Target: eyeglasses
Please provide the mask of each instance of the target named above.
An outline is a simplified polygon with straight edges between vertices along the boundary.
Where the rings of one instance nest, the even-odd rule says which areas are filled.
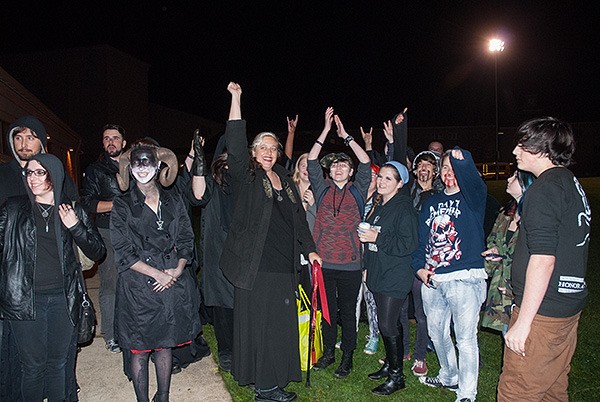
[[[38,177],[42,177],[47,175],[47,171],[43,169],[37,169],[35,170],[23,170],[23,175],[27,177],[30,177],[34,175]]]

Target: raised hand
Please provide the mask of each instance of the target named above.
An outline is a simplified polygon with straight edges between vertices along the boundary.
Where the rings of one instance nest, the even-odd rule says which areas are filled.
[[[373,128],[371,127],[368,132],[365,132],[361,125],[360,129],[363,140],[368,151],[369,150],[370,150],[372,146],[372,134]]]
[[[200,134],[200,130],[196,129],[194,133],[193,147],[194,151],[194,158],[191,170],[193,176],[206,176],[208,168],[206,161],[204,152],[203,148],[204,142],[204,138]]]
[[[393,126],[391,120],[388,120],[386,123],[384,120],[383,124],[384,126],[383,131],[384,135],[389,143],[393,143]]]
[[[328,133],[331,129],[333,121],[334,110],[333,107],[329,107],[326,109],[325,116],[325,122],[324,129],[323,131]]]
[[[287,123],[288,129],[288,133],[293,132],[295,132],[297,125],[298,120],[298,116],[296,113],[295,119],[290,119],[290,118],[286,116]]]
[[[405,115],[407,111],[408,108],[406,106],[402,112],[403,113],[399,113],[396,118],[394,123],[396,124],[400,124],[405,119]]]
[[[334,115],[335,125],[336,123],[337,129],[337,134],[339,138],[345,139],[349,135],[346,131],[341,120],[338,115]]]
[[[451,152],[452,157],[458,160],[464,160],[464,157],[462,151],[459,149],[453,149]]]
[[[241,96],[242,92],[241,86],[238,84],[234,82],[230,82],[227,87],[227,90],[234,96]]]

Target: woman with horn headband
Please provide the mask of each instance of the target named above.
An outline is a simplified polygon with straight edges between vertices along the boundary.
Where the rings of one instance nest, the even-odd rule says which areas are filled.
[[[189,343],[200,332],[199,307],[199,294],[192,272],[184,267],[192,257],[194,236],[186,207],[180,195],[162,189],[173,184],[177,174],[177,158],[169,149],[144,144],[140,144],[121,155],[117,177],[120,188],[124,191],[128,189],[130,174],[136,180],[128,193],[114,199],[110,225],[118,273],[115,315],[115,333],[120,345],[129,356],[130,366],[128,372],[132,378],[137,401],[149,401],[148,368],[150,354],[154,355],[158,389],[151,401],[168,402],[172,367],[172,348]],[[161,169],[161,163],[167,166]]]
[[[76,332],[82,300],[79,285],[80,268],[74,252],[73,241],[93,260],[100,260],[105,254],[104,244],[95,225],[79,204],[72,204],[62,192],[65,175],[61,161],[53,154],[37,154],[25,164],[23,173],[27,195],[10,197],[0,210],[0,316],[8,322],[14,337],[22,368],[19,400],[37,402],[47,398],[50,402],[67,400],[67,371],[75,368],[68,365],[68,354],[74,353]]]

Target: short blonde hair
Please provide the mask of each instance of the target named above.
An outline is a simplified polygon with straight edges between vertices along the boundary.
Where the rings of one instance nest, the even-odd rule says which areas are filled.
[[[282,146],[279,140],[279,139],[274,133],[270,132],[260,132],[254,139],[251,145],[251,149],[254,153],[257,147],[261,145],[265,137],[270,137],[274,139],[277,143],[277,156],[280,157],[282,153]]]

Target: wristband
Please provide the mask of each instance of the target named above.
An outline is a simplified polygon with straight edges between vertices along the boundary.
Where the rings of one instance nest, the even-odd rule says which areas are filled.
[[[350,142],[351,142],[355,139],[353,137],[349,135],[350,136],[347,136],[344,140],[344,145],[349,146]]]
[[[318,140],[316,140],[315,143],[320,145],[322,148],[324,144],[320,141]]]
[[[188,158],[193,160],[194,158],[195,157],[190,154],[188,154],[187,157]]]

